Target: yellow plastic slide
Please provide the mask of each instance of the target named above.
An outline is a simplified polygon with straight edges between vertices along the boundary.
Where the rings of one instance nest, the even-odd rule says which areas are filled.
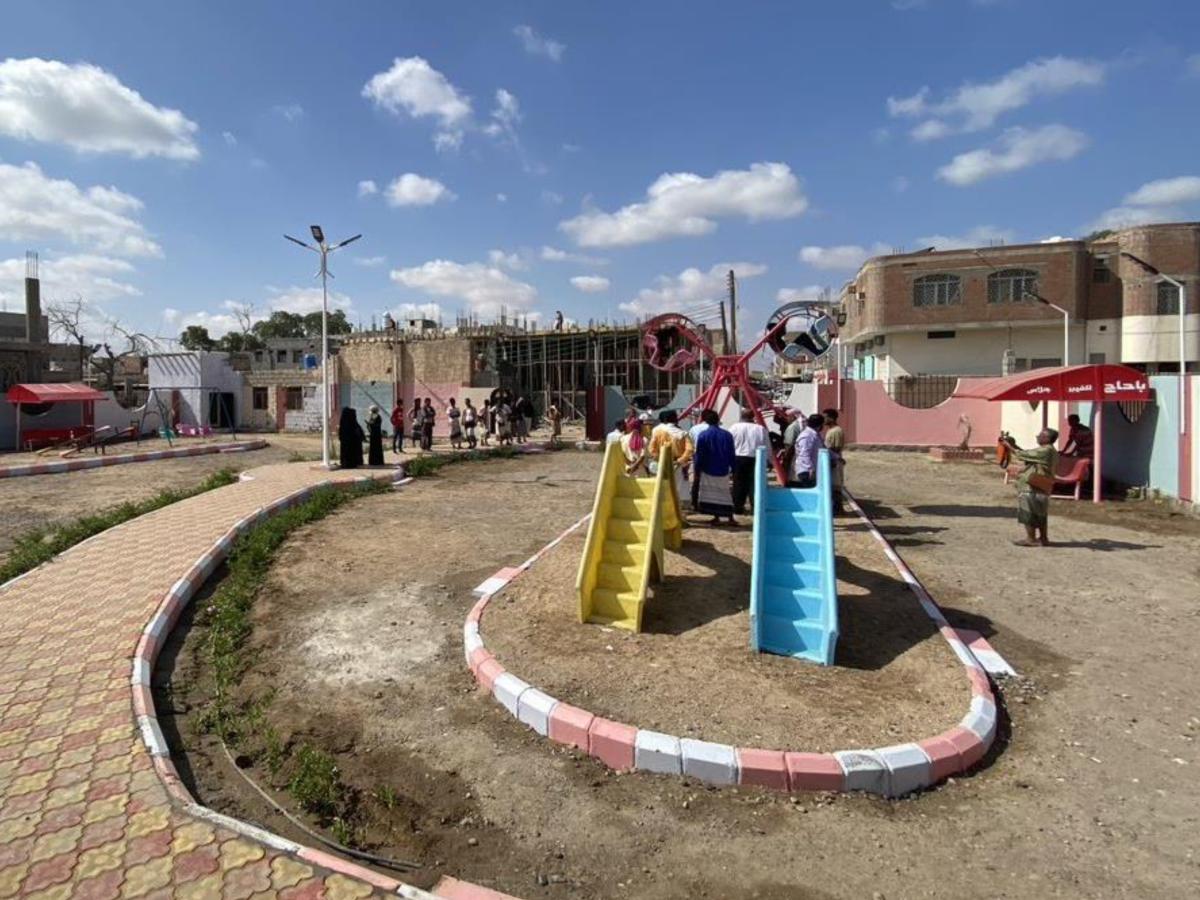
[[[656,476],[637,478],[625,475],[625,461],[620,445],[615,442],[607,446],[576,586],[580,621],[609,625],[639,632],[649,584],[662,579],[664,547],[678,549],[682,543],[682,520],[675,483],[673,458],[669,443],[661,449]]]

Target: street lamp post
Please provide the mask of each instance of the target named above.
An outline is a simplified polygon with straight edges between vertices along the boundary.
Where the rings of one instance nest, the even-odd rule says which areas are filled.
[[[1063,315],[1063,325],[1064,329],[1063,336],[1063,366],[1070,365],[1069,359],[1070,339],[1069,327],[1070,323],[1070,318],[1068,310],[1058,306],[1039,294],[1033,291],[1025,290],[1024,294],[1032,298],[1042,304],[1054,309]]]
[[[1179,386],[1179,432],[1182,436],[1187,433],[1186,423],[1187,413],[1187,404],[1185,387],[1186,371],[1186,344],[1185,337],[1187,298],[1186,286],[1181,282],[1163,273],[1155,267],[1131,253],[1121,250],[1121,255],[1131,260],[1159,279],[1175,286],[1179,294],[1178,321],[1178,348],[1180,381]]]
[[[321,320],[322,368],[322,465],[327,470],[331,468],[330,451],[329,379],[328,364],[328,303],[327,280],[331,276],[327,267],[327,259],[329,254],[361,238],[359,234],[332,245],[327,244],[322,228],[318,225],[311,225],[310,230],[316,246],[285,234],[284,238],[320,256],[320,268],[318,274],[322,282],[322,316]]]

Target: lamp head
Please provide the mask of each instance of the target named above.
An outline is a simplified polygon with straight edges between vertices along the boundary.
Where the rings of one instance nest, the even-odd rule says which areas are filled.
[[[312,225],[310,228],[311,233],[315,241],[319,244],[323,244],[325,240],[322,228],[318,225]]]

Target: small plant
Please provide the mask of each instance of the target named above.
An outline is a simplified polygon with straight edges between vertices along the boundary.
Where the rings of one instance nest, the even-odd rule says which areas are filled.
[[[376,790],[374,794],[375,799],[383,805],[387,810],[394,810],[400,801],[400,795],[394,788],[389,785],[380,785]]]
[[[321,457],[317,454],[293,450],[289,455],[287,461],[292,463],[303,462],[311,462],[319,460]]]
[[[354,827],[340,817],[335,817],[330,826],[330,830],[334,840],[341,845],[352,847],[356,844],[356,833]]]
[[[124,503],[110,509],[45,529],[34,529],[20,535],[15,539],[7,559],[0,567],[0,584],[23,574],[84,540],[119,524],[190,497],[236,482],[239,474],[233,469],[221,469],[205,478],[201,483],[190,488],[164,490],[144,500]]]
[[[288,786],[291,793],[304,809],[324,818],[333,816],[340,793],[337,767],[332,755],[304,743],[296,753],[296,768]]]

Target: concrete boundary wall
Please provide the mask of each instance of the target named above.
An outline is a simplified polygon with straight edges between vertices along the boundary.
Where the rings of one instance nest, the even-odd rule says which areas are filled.
[[[817,753],[737,747],[673,736],[604,718],[553,697],[510,672],[485,648],[481,620],[493,598],[571,533],[588,523],[588,514],[518,567],[503,569],[475,590],[481,596],[464,621],[463,648],[466,662],[478,684],[519,721],[554,742],[572,746],[615,770],[635,770],[691,777],[716,785],[752,784],[781,790],[864,791],[893,798],[924,788],[977,766],[993,745],[998,725],[997,703],[986,671],[965,639],[949,625],[930,595],[853,498],[846,494],[849,503],[887,555],[963,665],[972,696],[966,714],[957,726],[936,736],[880,748]]]

